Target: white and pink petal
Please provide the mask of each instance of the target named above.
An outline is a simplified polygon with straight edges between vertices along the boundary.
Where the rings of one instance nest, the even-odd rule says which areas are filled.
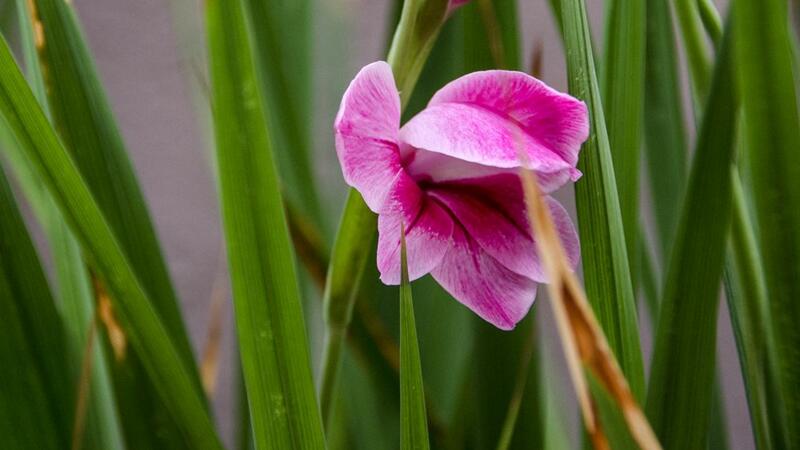
[[[466,306],[486,321],[503,330],[511,330],[527,314],[535,298],[537,287],[535,282],[506,268],[487,253],[458,226],[453,228],[452,245],[440,263],[431,273],[436,281],[457,300]]]
[[[409,276],[412,281],[425,275],[439,265],[450,244],[453,227],[453,221],[447,212],[438,204],[430,199],[405,172],[400,172],[397,176],[378,219],[379,236],[378,241],[377,262],[382,282],[388,285],[396,285],[400,283],[400,241],[401,225],[405,229]]]
[[[400,122],[400,99],[390,67],[386,62],[377,62],[366,66],[358,73],[344,94],[334,125],[336,149],[345,180],[351,186],[358,190],[369,207],[376,213],[380,209],[393,179],[401,168],[398,146],[398,133]]]

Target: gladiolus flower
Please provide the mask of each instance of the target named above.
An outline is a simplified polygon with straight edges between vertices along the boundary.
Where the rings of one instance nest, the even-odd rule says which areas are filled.
[[[576,165],[581,144],[589,137],[586,105],[570,96],[556,91],[525,73],[495,70],[472,73],[450,83],[437,92],[424,110],[400,127],[401,110],[400,99],[390,67],[384,62],[375,62],[363,68],[347,88],[335,121],[336,149],[346,182],[359,191],[369,208],[379,215],[377,264],[384,284],[400,283],[400,238],[401,222],[405,227],[410,280],[429,274],[456,299],[498,328],[509,330],[526,315],[533,303],[538,283],[548,282],[526,217],[524,197],[518,173],[524,160],[524,168],[535,172],[545,194],[581,177]],[[578,236],[566,211],[555,199],[546,197],[573,269],[579,258]]]

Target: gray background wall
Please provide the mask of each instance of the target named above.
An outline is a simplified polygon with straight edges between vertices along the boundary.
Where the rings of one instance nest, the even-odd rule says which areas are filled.
[[[219,217],[207,143],[210,132],[201,113],[207,99],[193,94],[191,85],[203,77],[202,4],[193,0],[73,0],[82,23],[151,209],[180,297],[196,352],[199,356],[205,339],[212,289],[227,289]],[[338,218],[345,187],[333,152],[331,126],[343,88],[362,65],[381,58],[389,0],[316,0],[314,26],[315,32],[314,129],[316,168],[329,218]],[[732,449],[753,449],[744,394],[728,318],[723,304],[719,333],[719,354]],[[520,9],[526,56],[537,42],[544,48],[543,80],[559,89],[566,90],[563,52],[545,0],[520,0]],[[226,303],[220,378],[214,404],[224,437],[230,442],[233,430],[230,412],[234,406],[233,383],[233,327],[229,307]],[[590,13],[598,36],[602,26],[603,1],[590,0]],[[317,321],[312,339],[318,342],[321,332],[321,322]],[[566,204],[571,204],[571,191],[560,193]],[[548,340],[554,352],[559,352],[556,339]],[[545,309],[542,320],[547,328],[549,311]],[[650,341],[644,346],[649,353]]]

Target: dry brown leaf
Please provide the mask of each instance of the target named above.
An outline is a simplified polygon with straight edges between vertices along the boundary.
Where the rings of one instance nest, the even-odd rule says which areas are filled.
[[[213,397],[216,387],[219,370],[219,358],[222,336],[224,314],[223,309],[226,297],[225,274],[224,255],[220,254],[218,264],[217,274],[212,285],[212,290],[209,308],[209,321],[206,336],[206,340],[201,361],[201,378],[204,390],[209,397]]]
[[[102,283],[96,275],[92,273],[91,278],[95,294],[97,313],[106,330],[107,335],[116,361],[119,362],[124,360],[126,356],[127,346],[127,338],[121,326],[117,320],[109,297]]]
[[[584,367],[593,373],[620,407],[631,435],[643,450],[660,450],[661,446],[644,414],[634,398],[588,302],[584,292],[575,275],[568,265],[566,255],[549,211],[545,204],[534,173],[527,170],[521,170],[521,178],[526,199],[527,211],[532,231],[536,238],[537,248],[550,278],[548,289],[552,300],[559,332],[564,348],[570,372],[587,428],[595,448],[604,449],[609,446],[598,420],[583,371]]]

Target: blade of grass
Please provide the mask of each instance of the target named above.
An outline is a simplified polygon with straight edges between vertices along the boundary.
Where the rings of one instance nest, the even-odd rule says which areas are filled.
[[[318,226],[322,220],[311,158],[310,125],[308,119],[311,115],[311,51],[312,21],[310,0],[246,0],[245,5],[250,26],[253,31],[253,44],[254,58],[264,104],[268,114],[276,161],[279,167],[285,195],[300,208],[299,212],[313,219]]]
[[[368,208],[357,191],[350,189],[333,248],[324,295],[325,318],[327,330],[320,387],[320,401],[323,420],[327,423],[338,375],[342,341],[350,321],[355,300],[377,228],[377,218]],[[387,60],[391,66],[400,93],[402,106],[407,104],[424,64],[443,23],[448,2],[444,0],[411,0],[404,2],[399,24],[395,32]]]
[[[30,4],[32,21],[39,32],[36,43],[43,78],[47,86],[47,98],[55,125],[63,142],[73,157],[142,285],[165,324],[200,392],[200,383],[187,333],[181,317],[179,307],[150,217],[123,142],[112,114],[74,11],[69,3],[58,0],[32,0]],[[130,354],[115,366],[115,385],[122,408],[126,410],[135,408],[132,402],[147,405],[139,409],[141,415],[123,414],[127,442],[134,447],[161,447],[172,448],[182,445],[181,432],[165,413],[155,388],[144,374],[144,369],[135,354]],[[137,429],[157,428],[159,433],[140,433]]]
[[[401,257],[400,316],[400,389],[401,450],[426,450],[430,448],[428,433],[426,412],[422,374],[411,290],[408,273],[404,226],[401,226]]]
[[[602,78],[603,101],[608,137],[617,185],[622,222],[631,269],[631,276],[636,285],[639,270],[636,263],[638,254],[639,206],[639,170],[644,98],[645,52],[645,0],[612,0],[607,5],[606,44]]]
[[[694,160],[661,302],[647,406],[648,414],[659,437],[667,448],[700,448],[707,443],[708,435],[715,361],[717,308],[719,299],[719,283],[723,268],[726,241],[731,219],[731,180],[729,170],[733,159],[737,101],[731,70],[731,43],[729,37],[721,49],[708,102],[700,128]]]
[[[677,58],[670,7],[667,0],[647,0],[646,10],[647,36],[645,88],[645,157],[648,169],[648,177],[654,208],[661,267],[666,266],[677,225],[686,177],[686,136],[678,77]]]
[[[764,263],[764,269],[775,344],[779,396],[783,405],[772,405],[772,408],[781,408],[787,428],[786,445],[790,448],[800,447],[800,397],[796,388],[800,383],[800,329],[797,325],[800,315],[800,237],[796,232],[800,227],[800,162],[797,152],[800,141],[800,122],[792,63],[794,57],[786,2],[774,0],[755,1],[737,0],[734,4],[734,20],[736,28],[737,74],[740,83],[746,126],[745,131],[760,238],[760,248]]]
[[[563,0],[561,5],[570,93],[587,103],[590,121],[590,137],[584,145],[578,167],[585,176],[575,184],[575,190],[586,291],[604,331],[636,398],[641,400],[644,395],[644,377],[634,296],[616,181],[595,68],[591,41],[584,0]]]
[[[695,115],[699,117],[700,106],[705,104],[705,96],[708,92],[711,80],[711,66],[708,48],[703,35],[703,25],[697,0],[675,0],[675,10],[680,28],[690,73]]]
[[[774,390],[774,344],[766,341],[772,337],[770,323],[766,289],[761,260],[747,210],[744,193],[740,182],[733,182],[734,219],[732,225],[732,238],[726,265],[725,280],[726,297],[728,304],[739,356],[743,379],[745,383],[751,422],[755,442],[758,449],[787,448],[782,440],[784,436],[781,421],[776,419],[775,411],[770,411],[770,404],[777,404],[774,399],[767,398]],[[737,179],[739,175],[734,168],[730,174]]]
[[[219,449],[220,444],[207,413],[205,403],[197,389],[191,369],[186,366],[177,348],[128,262],[124,253],[74,162],[59,140],[33,96],[12,56],[4,39],[0,39],[0,112],[7,121],[17,140],[39,175],[46,183],[50,192],[84,249],[86,257],[97,267],[103,282],[109,288],[112,300],[130,340],[174,420],[180,424],[186,440],[197,448]]]
[[[206,4],[209,42],[212,97],[223,218],[232,283],[234,306],[244,379],[250,411],[256,449],[284,448],[323,449],[325,445],[311,372],[307,339],[294,261],[280,190],[252,53],[251,36],[247,26],[244,7],[241,1],[213,0]]]
[[[3,310],[1,365],[3,386],[2,403],[9,414],[2,439],[18,440],[21,449],[37,442],[45,449],[68,448],[74,403],[74,388],[68,367],[64,328],[55,306],[44,272],[4,174],[0,168],[0,208],[3,212],[0,217],[0,306]]]

